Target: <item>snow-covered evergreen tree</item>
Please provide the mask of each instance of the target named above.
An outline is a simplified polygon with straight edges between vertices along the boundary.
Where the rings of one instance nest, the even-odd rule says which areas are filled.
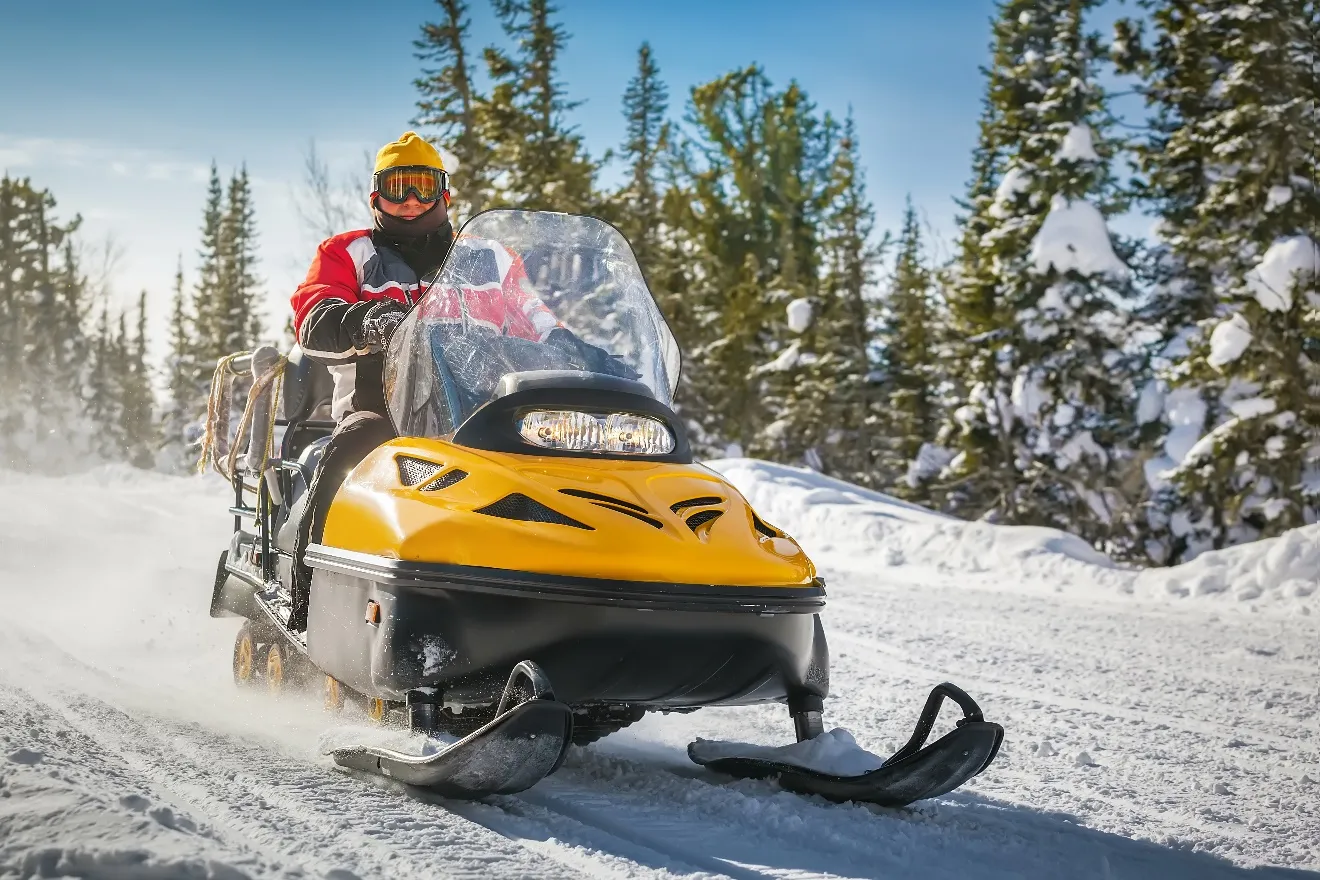
[[[882,352],[885,469],[895,476],[890,486],[899,496],[925,500],[924,482],[948,461],[933,448],[940,426],[939,396],[943,371],[937,355],[938,320],[932,271],[926,262],[917,212],[908,198],[893,274],[884,302],[881,326],[877,341]]]
[[[1152,8],[1156,35],[1150,50],[1138,45],[1131,27],[1125,29],[1127,65],[1144,73],[1144,91],[1155,117],[1151,138],[1141,149],[1141,163],[1167,252],[1151,318],[1163,333],[1160,384],[1147,391],[1148,410],[1162,416],[1162,437],[1146,472],[1157,495],[1148,513],[1148,552],[1155,561],[1181,561],[1208,549],[1269,535],[1317,519],[1320,503],[1320,417],[1315,401],[1320,385],[1320,351],[1315,350],[1320,262],[1316,244],[1320,197],[1316,174],[1320,143],[1320,68],[1316,65],[1320,6],[1310,0],[1248,0],[1240,3],[1171,1]]]
[[[144,290],[140,295],[137,303],[131,336],[128,328],[126,315],[121,314],[117,344],[122,362],[122,371],[116,376],[118,383],[120,433],[122,445],[119,458],[140,468],[152,467],[155,460],[155,451],[158,444],[155,417],[155,406],[150,369],[147,359],[147,325],[146,310],[147,295]]]
[[[185,284],[181,257],[176,268],[171,302],[169,348],[165,363],[165,399],[161,408],[158,432],[160,447],[157,457],[157,467],[163,470],[184,472],[195,464],[196,454],[191,448],[196,439],[200,425],[195,420],[198,401],[204,398],[207,390],[197,382],[199,373],[195,360],[197,348],[192,330],[191,305]]]
[[[198,368],[208,378],[217,360],[225,355],[252,347],[261,336],[262,326],[259,310],[260,281],[255,272],[257,246],[255,212],[248,175],[245,167],[232,175],[226,192],[213,163],[203,215],[202,237],[192,320],[197,348],[196,359]]]
[[[230,179],[222,225],[222,271],[224,311],[220,324],[212,330],[217,340],[221,341],[226,353],[254,347],[264,334],[259,306],[261,282],[255,271],[257,260],[257,229],[250,180],[245,166]]]
[[[798,83],[793,83],[772,96],[764,112],[762,197],[769,227],[761,232],[764,247],[757,260],[770,273],[768,286],[761,291],[761,305],[773,320],[762,325],[775,359],[754,369],[763,421],[752,441],[752,452],[825,470],[830,449],[843,438],[835,424],[839,400],[846,313],[821,283],[825,218],[837,180],[833,167],[839,139],[838,124],[827,114],[820,114]]]
[[[94,440],[94,450],[97,457],[103,459],[114,459],[121,444],[119,410],[117,403],[115,371],[119,366],[115,351],[108,304],[101,302],[89,349],[89,367],[86,402],[89,415],[98,428]]]
[[[252,349],[261,342],[264,334],[259,308],[261,283],[255,272],[257,253],[255,210],[246,167],[232,174],[226,192],[214,163],[203,212],[202,235],[198,271],[188,324],[192,334],[192,347],[188,357],[182,361],[192,370],[192,384],[197,390],[188,414],[174,414],[181,424],[204,423],[211,376],[219,360],[232,353]],[[245,388],[236,388],[234,424],[244,403]]]
[[[0,176],[0,384],[6,391],[0,399],[0,466],[23,469],[88,463],[96,426],[87,416],[83,402],[87,342],[82,326],[85,282],[79,270],[71,240],[79,220],[61,224],[54,218],[55,200],[49,192],[32,187],[31,181]]]
[[[945,437],[954,437],[959,453],[947,470],[961,512],[1066,528],[1098,542],[1112,539],[1127,501],[1124,490],[1133,424],[1132,353],[1125,350],[1129,322],[1121,304],[1129,295],[1130,272],[1114,248],[1104,217],[1123,206],[1108,167],[1113,148],[1104,136],[1107,113],[1104,93],[1094,80],[1099,43],[1085,31],[1083,17],[1096,0],[1009,1],[1003,4],[995,27],[996,43],[979,154],[983,163],[993,163],[994,197],[986,197],[988,167],[980,169],[974,181],[972,227],[985,230],[964,251],[951,298],[957,323],[975,345],[962,368],[962,394]]]
[[[880,450],[889,430],[874,380],[873,327],[875,271],[888,244],[888,235],[874,242],[875,216],[867,192],[853,116],[846,118],[830,171],[829,200],[822,217],[821,252],[823,278],[820,291],[821,313],[817,319],[823,335],[820,360],[812,368],[819,383],[818,391],[807,385],[802,400],[810,398],[813,406],[826,405],[819,414],[829,428],[816,438],[825,470],[844,479],[875,488],[891,486],[893,475],[883,471]]]
[[[687,135],[680,151],[679,172],[687,197],[677,218],[685,235],[692,282],[685,296],[691,315],[688,360],[700,364],[703,375],[696,390],[699,400],[688,397],[684,415],[699,422],[697,434],[709,452],[749,450],[784,459],[798,459],[807,449],[782,418],[791,410],[795,371],[814,355],[811,336],[799,340],[787,322],[785,309],[792,300],[813,300],[820,286],[820,222],[828,201],[836,124],[820,116],[796,83],[776,91],[759,67],[749,67],[694,88],[689,109]]]
[[[213,162],[211,167],[206,200],[203,210],[201,245],[198,255],[198,274],[193,296],[194,361],[198,372],[194,379],[199,384],[207,380],[218,358],[234,350],[226,347],[226,333],[223,329],[227,304],[225,289],[228,280],[225,264],[226,243],[225,238],[224,191],[217,165]]]

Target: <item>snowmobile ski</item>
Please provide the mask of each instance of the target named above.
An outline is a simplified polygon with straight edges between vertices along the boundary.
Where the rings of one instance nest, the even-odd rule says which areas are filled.
[[[514,670],[495,718],[471,734],[432,755],[418,756],[378,747],[356,747],[332,751],[333,760],[342,767],[380,774],[407,784],[429,788],[448,798],[473,799],[495,794],[511,794],[528,789],[560,766],[572,741],[572,709],[554,699],[547,689],[535,685],[544,679],[534,664],[523,662]],[[515,695],[525,695],[520,679],[531,681],[535,695],[510,709],[504,709]],[[530,668],[536,677],[528,676],[523,669]]]
[[[688,746],[690,759],[715,771],[740,778],[776,778],[783,788],[801,794],[815,794],[836,802],[857,801],[895,808],[950,792],[987,768],[996,756],[1005,732],[999,724],[985,721],[979,707],[971,697],[953,684],[943,683],[932,689],[910,740],[878,769],[853,776],[840,776],[762,757],[712,756],[701,741]],[[931,744],[925,746],[945,698],[956,701],[965,713],[955,729]]]

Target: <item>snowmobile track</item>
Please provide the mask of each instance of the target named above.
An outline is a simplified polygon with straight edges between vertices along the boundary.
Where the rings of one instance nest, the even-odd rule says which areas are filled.
[[[43,709],[45,722],[73,730],[81,741],[78,761],[99,777],[120,780],[130,790],[151,792],[152,799],[186,812],[205,834],[245,854],[249,862],[265,863],[264,876],[277,863],[287,869],[313,866],[318,872],[347,871],[361,877],[416,877],[434,874],[442,851],[446,876],[487,880],[497,864],[501,873],[559,879],[583,876],[583,864],[570,865],[527,850],[484,830],[372,786],[364,786],[324,766],[288,757],[266,746],[216,733],[199,726],[151,718],[135,719],[120,709],[84,693],[45,692],[25,687],[14,693],[14,701]]]
[[[1030,687],[991,676],[959,673],[958,677],[979,693],[1005,697],[1020,703],[1034,703],[1047,704],[1071,711],[1102,717],[1107,716],[1138,724],[1179,728],[1181,732],[1198,736],[1230,737],[1243,733],[1240,724],[1189,718],[1183,715],[1159,714],[1156,710],[1092,699],[1073,698],[1034,684]],[[845,650],[867,654],[881,661],[890,669],[898,667],[920,674],[918,680],[953,676],[952,672],[936,665],[913,661],[907,651],[871,642],[847,632],[836,632],[831,635],[831,641],[849,646]],[[1252,729],[1249,735],[1280,750],[1292,751],[1299,746],[1301,738]],[[1320,724],[1313,727],[1300,723],[1296,728],[1300,735],[1320,736]]]
[[[636,876],[637,865],[683,876],[728,878],[732,880],[812,880],[842,876],[870,878],[888,876],[874,868],[874,849],[849,845],[845,840],[831,840],[832,846],[820,847],[813,822],[770,847],[751,812],[693,809],[706,801],[721,805],[730,800],[720,785],[634,764],[632,774],[645,774],[652,786],[622,794],[612,787],[610,762],[604,761],[598,777],[578,770],[562,771],[524,793],[472,802],[448,800],[428,791],[352,771],[348,773],[366,782],[395,789],[413,799],[435,805],[516,841],[533,851],[581,870],[584,863],[594,862],[595,876]],[[575,849],[545,851],[543,841],[552,836]],[[763,793],[735,794],[734,803],[755,803]],[[591,754],[577,754],[578,764],[593,765]],[[757,783],[768,797],[776,793],[767,783]],[[777,862],[814,866],[810,868],[765,864]],[[609,860],[622,856],[629,860],[612,867]],[[846,874],[837,873],[846,862]]]

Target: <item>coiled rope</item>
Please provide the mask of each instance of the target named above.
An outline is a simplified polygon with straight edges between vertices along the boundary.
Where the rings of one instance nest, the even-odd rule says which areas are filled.
[[[274,381],[283,375],[288,362],[287,357],[280,355],[274,367],[256,379],[249,390],[247,400],[232,441],[229,436],[229,420],[232,403],[233,387],[239,376],[251,374],[251,369],[240,371],[234,369],[234,362],[252,356],[253,352],[243,351],[220,358],[212,378],[207,409],[207,416],[197,468],[198,473],[205,473],[209,466],[232,482],[235,477],[239,457],[243,454],[242,442],[250,430],[257,404],[274,382],[275,386],[271,394],[270,410],[262,457],[263,463],[271,459],[274,446],[275,413],[279,412],[281,384]]]

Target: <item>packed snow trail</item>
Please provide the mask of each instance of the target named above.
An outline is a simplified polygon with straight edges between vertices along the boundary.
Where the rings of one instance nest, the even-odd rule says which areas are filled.
[[[687,716],[654,716],[587,749],[574,749],[562,771],[520,796],[457,804],[384,780],[337,772],[315,747],[330,721],[317,705],[237,693],[230,680],[229,651],[236,624],[205,615],[213,566],[230,527],[223,484],[118,470],[61,478],[0,476],[0,739],[0,877],[505,877],[1128,877],[1320,877],[1320,641],[1308,597],[1263,588],[1257,615],[1238,601],[1152,601],[1090,551],[1058,536],[963,524],[775,466],[730,462],[725,467],[775,524],[800,533],[830,581],[826,622],[835,666],[826,723],[849,728],[870,751],[888,754],[904,741],[929,686],[945,678],[964,685],[1009,733],[1001,756],[987,773],[955,794],[902,811],[832,804],[779,791],[772,783],[728,780],[693,767],[683,749],[695,737],[779,744],[791,735],[782,707],[706,710]],[[982,548],[975,566],[965,565],[956,548]]]

